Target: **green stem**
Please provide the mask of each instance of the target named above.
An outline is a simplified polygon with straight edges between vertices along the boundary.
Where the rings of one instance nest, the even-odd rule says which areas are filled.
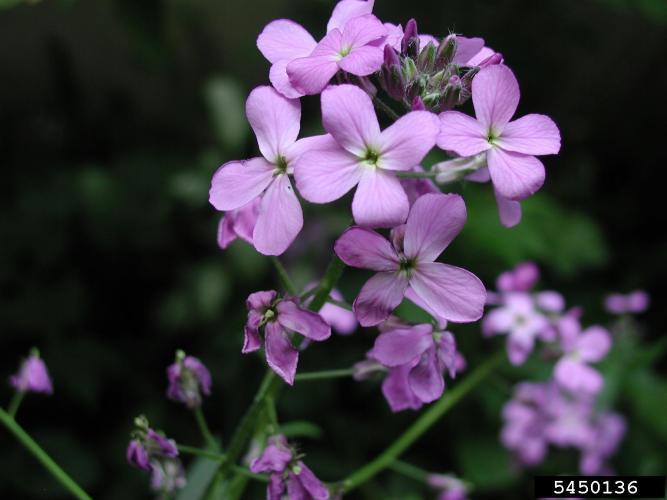
[[[80,500],[92,500],[92,498],[43,450],[4,409],[0,408],[0,420],[3,424],[21,443],[26,449],[32,453],[60,484],[72,494],[72,496]]]
[[[350,377],[354,374],[354,368],[348,368],[346,369],[340,369],[328,370],[313,372],[307,372],[296,375],[295,380],[299,382],[327,379]]]
[[[14,394],[11,400],[7,411],[8,415],[13,419],[15,419],[18,410],[20,406],[25,395],[25,391],[19,390]]]
[[[446,392],[439,400],[422,413],[418,419],[383,452],[370,462],[354,472],[342,482],[342,490],[348,492],[358,487],[386,468],[427,431],[448,411],[466,395],[487,377],[503,360],[505,356],[505,352],[499,352],[480,365],[470,374],[454,387]]]
[[[331,260],[316,292],[312,301],[309,306],[309,309],[316,312],[320,310],[329,297],[330,292],[338,281],[345,267],[344,263],[335,255],[334,255]]]
[[[429,473],[418,467],[406,462],[398,460],[396,460],[389,464],[388,468],[393,470],[407,477],[415,480],[419,482],[426,482],[429,475]]]
[[[378,109],[387,115],[387,117],[395,121],[399,119],[399,115],[387,104],[383,100],[376,96],[373,100],[377,109]]]
[[[177,447],[180,452],[191,455],[200,456],[213,460],[222,462],[226,460],[226,455],[194,447],[179,444]]]
[[[194,415],[203,438],[208,447],[215,450],[219,450],[220,448],[219,444],[215,438],[212,434],[209,428],[201,407],[194,408]]]
[[[271,259],[278,274],[281,282],[285,289],[290,295],[297,296],[298,294],[297,288],[291,279],[285,268],[278,258],[279,257],[272,256]]]

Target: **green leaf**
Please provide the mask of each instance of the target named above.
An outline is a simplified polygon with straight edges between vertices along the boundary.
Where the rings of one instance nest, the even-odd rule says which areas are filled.
[[[286,438],[296,438],[305,437],[313,439],[320,439],[323,433],[323,430],[315,424],[307,421],[292,421],[280,425],[280,431]]]

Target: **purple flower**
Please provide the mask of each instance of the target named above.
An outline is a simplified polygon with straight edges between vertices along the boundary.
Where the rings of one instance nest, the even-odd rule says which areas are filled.
[[[624,418],[617,414],[608,412],[599,415],[594,421],[592,437],[583,449],[579,467],[582,474],[589,475],[601,475],[609,472],[606,466],[606,462],[616,451],[626,432],[626,426]]]
[[[184,403],[190,408],[196,408],[200,406],[202,402],[202,394],[207,396],[210,395],[212,383],[210,373],[200,360],[191,356],[186,356],[183,351],[178,351],[176,355],[176,361],[167,368],[167,376],[169,383],[167,391],[167,395],[170,399]]]
[[[165,493],[169,493],[184,487],[187,483],[185,471],[180,460],[168,459],[157,461],[151,462],[151,488],[156,492]]]
[[[326,87],[333,76],[340,70],[359,76],[367,76],[379,70],[384,60],[382,42],[387,36],[387,28],[374,16],[369,14],[350,19],[339,29],[338,27],[331,29],[306,57],[296,58],[287,64],[287,75],[292,86],[304,94],[316,94],[320,92]]]
[[[33,351],[22,363],[17,373],[10,377],[10,385],[18,391],[25,392],[35,392],[49,394],[53,394],[53,387],[46,365],[37,352]]]
[[[484,286],[476,276],[466,270],[434,261],[461,230],[466,221],[466,210],[462,197],[452,194],[427,194],[420,197],[412,207],[406,224],[394,230],[393,244],[376,232],[366,228],[352,227],[340,236],[335,245],[335,253],[349,266],[370,269],[377,272],[362,288],[354,304],[354,311],[361,325],[374,326],[388,318],[390,313],[400,304],[409,287],[437,316],[455,322],[472,322],[480,318],[483,311],[486,294]]]
[[[242,207],[225,213],[219,222],[217,236],[217,241],[220,248],[224,250],[235,240],[239,238],[252,245],[253,243],[253,234],[259,213],[261,198],[258,197]]]
[[[474,77],[472,85],[472,97],[477,119],[455,111],[447,111],[441,114],[441,132],[437,139],[438,147],[465,156],[472,156],[486,151],[488,169],[498,202],[502,222],[507,225],[514,225],[520,220],[521,212],[517,202],[535,193],[543,184],[545,175],[544,166],[534,155],[556,154],[560,149],[560,133],[554,122],[545,115],[531,114],[510,122],[518,105],[520,94],[518,84],[511,70],[506,66],[500,64],[484,68]]]
[[[502,295],[502,305],[488,313],[483,320],[482,329],[485,336],[508,334],[507,347],[509,360],[514,365],[522,365],[533,350],[535,339],[548,334],[550,325],[548,319],[537,309],[532,296],[526,293],[513,292]]]
[[[496,286],[499,291],[506,292],[526,292],[532,289],[539,280],[540,276],[539,269],[535,263],[531,262],[522,262],[509,271],[504,272],[499,275],[496,281]]]
[[[358,225],[373,227],[391,227],[404,223],[410,208],[408,198],[400,182],[395,175],[395,171],[407,171],[418,165],[433,146],[439,129],[437,117],[429,112],[417,111],[406,114],[385,130],[381,131],[370,97],[359,88],[351,85],[331,86],[323,92],[321,98],[324,129],[329,133],[316,150],[309,151],[299,158],[295,166],[295,178],[300,192],[306,200],[316,203],[327,203],[338,199],[357,186],[352,205],[354,220]]]
[[[605,309],[610,313],[619,315],[624,314],[636,314],[645,312],[648,308],[650,304],[650,297],[644,290],[637,290],[626,295],[624,295],[619,293],[611,294],[605,298]]]
[[[150,459],[147,451],[139,439],[132,439],[129,444],[126,453],[126,457],[129,464],[142,470],[149,471],[151,470]]]
[[[178,456],[178,451],[176,443],[173,439],[169,439],[150,428],[147,431],[145,439],[145,446],[147,447],[149,455],[154,456],[161,456],[170,458],[174,458]]]
[[[267,500],[281,500],[286,490],[288,498],[297,500],[326,500],[330,498],[330,493],[326,487],[301,460],[297,459],[284,436],[276,435],[270,437],[262,455],[251,463],[250,470],[255,473],[270,473],[270,479],[267,488]]]
[[[300,307],[297,299],[288,297],[279,298],[276,291],[260,291],[250,295],[246,302],[248,310],[248,319],[244,329],[245,337],[242,352],[247,353],[258,350],[262,344],[261,329],[264,333],[264,342],[267,362],[271,368],[275,372],[289,384],[293,384],[297,366],[299,353],[292,343],[289,332],[296,332],[313,341],[323,341],[331,336],[331,326],[318,314]]]
[[[465,483],[451,474],[430,474],[427,478],[427,484],[440,492],[438,500],[467,500],[467,489]]]
[[[178,455],[178,450],[176,444],[173,440],[167,438],[148,427],[148,422],[145,417],[141,416],[135,419],[135,424],[138,428],[131,434],[135,437],[129,442],[126,454],[126,457],[129,464],[144,471],[154,471],[155,467],[166,460],[174,460]]]
[[[302,210],[289,179],[295,159],[307,148],[313,148],[320,139],[316,137],[296,141],[299,132],[301,111],[299,101],[287,99],[267,85],[253,89],[246,102],[246,115],[255,133],[262,156],[243,161],[231,161],[221,166],[213,176],[208,200],[217,210],[224,211],[241,210],[260,196],[259,210],[252,234],[253,245],[261,253],[268,255],[279,255],[287,249],[300,231],[303,224]]]
[[[445,388],[443,373],[446,369],[452,378],[456,376],[457,354],[455,339],[452,334],[446,331],[434,332],[431,324],[422,324],[414,326],[400,325],[384,332],[379,335],[369,356],[392,370],[383,385],[383,392],[393,411],[399,411],[407,407],[411,408],[439,399]]]

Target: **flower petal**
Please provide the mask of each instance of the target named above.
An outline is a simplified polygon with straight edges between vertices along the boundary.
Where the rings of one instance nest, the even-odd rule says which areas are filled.
[[[471,60],[484,48],[484,39],[478,37],[468,38],[470,37],[457,36],[456,39],[457,45],[456,52],[453,59],[453,62],[459,65],[469,65]]]
[[[322,341],[330,337],[331,333],[331,327],[322,318],[318,313],[303,309],[291,300],[283,300],[278,303],[277,307],[278,317],[278,321],[282,326],[288,330],[297,332],[305,337],[315,341]]]
[[[350,53],[341,59],[338,63],[339,67],[348,73],[359,76],[367,76],[379,70],[383,63],[383,49],[375,46],[364,46],[362,47],[354,48]]]
[[[588,362],[597,362],[603,359],[607,354],[611,348],[612,340],[608,331],[604,328],[600,326],[591,326],[581,333],[576,342],[576,350],[583,361]]]
[[[335,244],[334,250],[338,257],[348,266],[359,268],[370,269],[376,271],[393,271],[398,269],[398,257],[396,252],[387,239],[376,232],[367,228],[355,227],[351,227],[346,230],[338,239]]]
[[[330,496],[329,490],[327,488],[315,475],[310,468],[307,467],[303,462],[299,461],[297,464],[300,470],[297,476],[301,484],[305,489],[313,500],[328,500]]]
[[[413,393],[418,399],[424,403],[429,403],[441,397],[445,387],[443,375],[436,356],[435,348],[434,347],[423,355],[420,361],[409,373],[408,378],[408,382]]]
[[[412,111],[403,116],[382,132],[380,155],[378,166],[383,169],[407,171],[411,169],[420,163],[429,151],[434,147],[437,136],[440,130],[440,125],[437,115],[427,111]]]
[[[391,370],[383,382],[382,387],[382,391],[392,411],[396,412],[408,409],[417,409],[421,407],[422,403],[413,393],[408,382],[408,374],[411,368],[411,365],[405,365]]]
[[[276,321],[265,324],[265,345],[267,362],[272,370],[290,385],[293,385],[298,361],[299,353],[293,346],[283,327]]]
[[[406,223],[406,230],[403,244],[406,257],[417,258],[419,262],[433,262],[451,242],[462,229],[465,224],[467,217],[465,204],[461,196],[454,194],[426,194],[418,198],[412,207]]]
[[[260,211],[253,234],[253,242],[256,250],[265,255],[280,255],[291,245],[303,226],[303,216],[301,207],[287,175],[278,175],[269,187],[262,199]]]
[[[381,334],[375,340],[374,346],[369,355],[387,367],[395,367],[416,361],[428,348],[433,347],[432,332],[432,326],[424,323],[413,327],[397,328]]]
[[[359,225],[378,228],[383,227],[393,227],[405,222],[410,209],[408,198],[400,182],[391,172],[373,168],[363,168],[362,175],[353,199],[352,210],[355,222]]]
[[[281,94],[287,98],[292,99],[299,98],[305,94],[293,86],[289,79],[289,75],[287,73],[287,66],[291,61],[287,59],[281,59],[272,64],[269,73],[269,79],[274,88]]]
[[[554,369],[554,377],[557,383],[562,387],[576,393],[581,392],[589,394],[596,394],[601,390],[604,382],[602,376],[598,371],[582,362],[574,360],[568,357],[563,357],[556,365]]]
[[[257,138],[259,148],[265,158],[270,162],[275,164],[279,157],[285,154],[286,150],[296,141],[300,127],[301,108],[299,99],[287,99],[273,88],[268,86],[261,86],[254,89],[250,94],[246,102],[246,112],[247,118]]]
[[[274,167],[263,158],[258,157],[243,162],[235,161],[225,163],[214,173],[209,194],[209,202],[218,210],[225,211],[232,210],[242,207],[261,194],[271,182],[273,174]]]
[[[380,129],[370,97],[358,87],[348,84],[330,87],[322,92],[321,99],[323,126],[343,148],[357,156],[363,156],[368,147],[377,147],[380,136]]]
[[[454,152],[459,155],[465,157],[474,155],[487,150],[491,147],[485,136],[485,131],[480,123],[473,118],[463,113],[456,111],[447,111],[439,115],[441,125],[439,134],[437,137],[437,143],[438,147],[444,150]]]
[[[454,322],[472,322],[477,320],[482,316],[486,297],[486,290],[481,281],[473,274],[466,270],[453,266],[440,263],[420,263],[410,279],[410,285],[416,294],[423,300],[440,316]]]
[[[494,190],[500,221],[503,226],[510,228],[516,226],[521,221],[522,213],[521,206],[519,202],[504,197]]]
[[[374,0],[342,0],[337,3],[327,24],[327,33],[335,29],[342,29],[348,21],[356,17],[366,15],[371,13],[374,5]]]
[[[356,316],[359,322],[362,326],[374,326],[380,323],[389,317],[390,313],[400,304],[403,299],[405,291],[408,285],[407,279],[404,274],[400,274],[395,272],[380,272],[367,281],[360,291],[358,296],[354,302],[353,308]]]
[[[349,48],[353,51],[387,35],[387,30],[381,21],[371,14],[359,16],[349,20],[342,29],[341,47],[345,48]],[[377,49],[383,54],[382,46]]]
[[[317,43],[307,30],[297,23],[287,19],[278,19],[267,24],[257,38],[257,46],[263,56],[273,64],[280,60],[291,60],[300,57],[308,56],[314,49]]]
[[[244,343],[242,349],[242,353],[244,354],[256,351],[261,347],[262,341],[261,337],[257,329],[246,325],[244,328]]]
[[[292,454],[290,450],[279,444],[270,442],[264,450],[261,456],[253,461],[250,466],[250,470],[255,473],[271,472],[278,473],[282,473],[292,459]]]
[[[492,130],[496,135],[500,135],[516,110],[519,102],[520,94],[518,83],[512,71],[505,65],[499,64],[483,68],[474,78],[472,84],[472,99],[477,119],[486,131]]]
[[[290,84],[302,94],[312,95],[320,93],[329,83],[332,77],[337,73],[339,68],[332,54],[313,56],[295,59],[288,63],[286,70]]]
[[[500,137],[496,140],[496,144],[503,149],[520,153],[531,155],[538,155],[555,154],[559,152],[561,144],[561,139],[559,129],[552,119],[547,116],[539,114],[529,114],[511,122],[506,125]]]
[[[233,213],[230,212],[224,215],[221,218],[218,225],[217,238],[217,242],[219,247],[224,250],[234,241],[236,240],[237,236],[234,230],[234,220]]]
[[[517,201],[524,199],[533,194],[542,187],[545,179],[545,172],[544,167],[540,160],[535,157],[503,150],[499,148],[493,148],[487,152],[487,161],[492,181],[495,189],[502,197]]]

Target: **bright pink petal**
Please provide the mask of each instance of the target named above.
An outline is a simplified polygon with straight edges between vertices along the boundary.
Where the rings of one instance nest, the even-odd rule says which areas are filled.
[[[290,81],[287,72],[287,66],[291,61],[287,59],[283,59],[275,62],[271,67],[269,73],[269,79],[275,89],[281,94],[287,98],[292,99],[296,99],[304,95],[305,93],[295,88]]]
[[[522,215],[521,206],[519,202],[504,197],[495,191],[495,196],[500,220],[502,225],[509,228],[516,226],[521,221]]]
[[[300,57],[304,57],[309,55],[315,47],[317,43],[306,29],[297,23],[286,19],[280,19],[268,23],[258,37],[257,42],[257,47],[267,60],[273,64],[280,60],[291,60]]]
[[[612,340],[608,331],[604,328],[600,326],[591,326],[581,333],[576,342],[576,350],[582,360],[586,362],[597,362],[603,359],[607,354],[611,348]]]
[[[544,167],[540,160],[535,157],[507,151],[497,148],[493,148],[487,152],[487,161],[494,188],[502,197],[514,200],[521,200],[533,194],[542,187],[545,177]]]
[[[471,156],[487,150],[491,147],[485,136],[485,131],[480,123],[472,117],[457,111],[447,111],[440,114],[440,121],[441,123],[440,132],[437,138],[437,145],[442,149],[448,151],[452,151],[462,156]]]
[[[339,67],[345,71],[354,75],[361,76],[367,76],[379,70],[383,63],[383,49],[373,46],[363,46],[352,50],[349,54],[342,58],[338,63]]]
[[[360,165],[357,157],[342,149],[334,140],[330,139],[331,143],[330,147],[307,152],[294,163],[294,174],[298,190],[305,199],[314,203],[328,203],[340,198],[353,188],[360,181],[364,166]]]
[[[298,352],[293,346],[283,327],[276,321],[267,323],[265,327],[265,346],[267,362],[272,370],[282,378],[288,385],[293,385],[299,356]]]
[[[387,319],[393,310],[400,304],[403,299],[405,291],[408,285],[407,279],[403,273],[389,272],[382,272],[377,274],[370,278],[362,288],[354,303],[354,311],[361,326],[374,326]]]
[[[369,15],[359,16],[348,21],[342,29],[341,46],[345,49],[357,49],[387,35],[387,31],[383,24],[374,16],[370,14]],[[379,47],[380,53],[384,52]]]
[[[331,336],[331,327],[324,321],[320,315],[312,311],[303,309],[293,302],[289,300],[283,300],[277,304],[278,322],[288,330],[296,332],[311,340],[317,341],[321,341],[325,340]]]
[[[472,85],[472,97],[477,119],[485,130],[492,130],[495,135],[500,135],[516,110],[519,102],[520,95],[518,83],[513,73],[507,66],[499,64],[484,68],[474,77]]]
[[[438,118],[435,114],[425,111],[413,111],[403,116],[381,133],[381,140],[380,159],[378,165],[381,169],[408,171],[419,164],[435,144],[436,138],[440,130],[440,124]]]
[[[481,281],[473,274],[466,270],[453,266],[440,263],[420,263],[410,279],[410,285],[416,294],[423,300],[440,316],[454,322],[472,322],[477,320],[482,316],[486,297],[486,290]]]
[[[218,210],[225,211],[232,210],[242,207],[262,193],[272,181],[274,167],[263,158],[258,157],[242,162],[236,161],[228,162],[220,167],[213,176],[209,193],[209,202]]]
[[[346,23],[353,18],[369,14],[373,11],[374,0],[342,0],[337,3],[327,24],[327,32],[337,29],[342,30]]]
[[[383,333],[376,338],[373,349],[369,354],[380,363],[388,367],[395,367],[409,363],[419,359],[428,348],[433,346],[432,331],[431,325],[425,324],[410,327],[400,328]]]
[[[254,247],[261,253],[267,255],[280,255],[289,247],[300,231],[303,225],[303,217],[301,207],[287,175],[278,175],[269,187],[262,199],[260,213],[253,234]]]
[[[329,83],[331,79],[338,71],[338,65],[331,55],[323,55],[323,56],[299,58],[291,61],[287,65],[287,72],[289,81],[293,87],[303,94],[312,95],[320,93]]]
[[[337,255],[346,265],[357,268],[370,269],[376,271],[393,271],[398,269],[398,256],[388,240],[373,230],[359,227],[351,227],[344,232],[335,243],[334,250]]]
[[[274,88],[267,86],[261,86],[254,89],[250,94],[246,102],[246,113],[248,120],[256,135],[259,147],[262,154],[269,162],[274,163],[296,141],[300,127],[301,108],[299,99],[288,99],[277,92]]]
[[[380,136],[380,129],[370,97],[358,87],[348,84],[330,87],[322,92],[321,99],[323,125],[327,132],[332,135],[339,144],[348,151],[358,156],[363,156],[369,146],[377,147]]]
[[[506,125],[501,135],[495,142],[502,149],[530,155],[538,155],[555,154],[559,152],[561,144],[560,132],[553,120],[547,116],[538,114],[530,114],[510,122]]]
[[[355,222],[359,225],[377,228],[383,227],[388,228],[404,223],[408,215],[410,206],[407,196],[400,182],[392,173],[370,167],[364,167],[361,178],[353,199],[352,210]]]
[[[419,262],[431,262],[435,260],[463,228],[467,218],[465,203],[459,195],[453,194],[427,194],[420,197],[414,204],[408,217],[403,245],[406,257],[417,258]]]

